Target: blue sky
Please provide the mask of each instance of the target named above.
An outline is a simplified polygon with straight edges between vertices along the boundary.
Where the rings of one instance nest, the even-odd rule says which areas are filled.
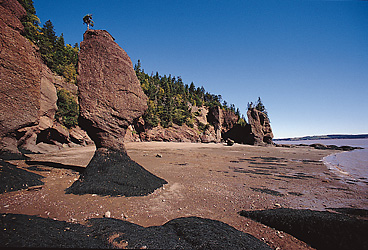
[[[57,35],[63,33],[66,43],[81,43],[86,26],[81,22],[84,14],[93,14],[94,29],[104,29],[110,32],[117,42],[128,54],[134,65],[139,58],[146,73],[157,72],[163,75],[181,76],[184,82],[189,84],[193,81],[197,87],[203,86],[209,92],[221,95],[229,103],[234,103],[245,115],[248,102],[255,101],[260,96],[268,111],[275,138],[329,134],[349,134],[368,133],[368,1],[304,1],[300,0],[288,1],[195,1],[159,0],[155,1],[99,0],[66,0],[62,1],[34,0],[35,7],[42,24],[49,19],[53,22]]]

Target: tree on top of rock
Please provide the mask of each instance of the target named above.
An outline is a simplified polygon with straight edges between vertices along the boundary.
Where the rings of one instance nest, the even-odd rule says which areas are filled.
[[[258,97],[258,99],[256,103],[254,105],[253,102],[248,103],[248,110],[251,109],[255,108],[257,110],[264,113],[268,118],[268,114],[266,109],[260,97]]]
[[[263,113],[267,114],[266,109],[263,103],[262,102],[260,97],[258,97],[258,99],[256,103],[255,108],[259,111],[263,112]]]
[[[89,28],[90,24],[92,28],[94,26],[94,22],[92,20],[92,14],[88,14],[84,16],[83,19],[83,23],[86,24],[87,24],[87,30],[89,30]]]

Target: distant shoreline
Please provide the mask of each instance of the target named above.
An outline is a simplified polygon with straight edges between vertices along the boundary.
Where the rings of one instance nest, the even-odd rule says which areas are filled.
[[[273,141],[292,141],[311,140],[318,140],[337,139],[364,139],[368,138],[368,134],[359,134],[355,135],[341,134],[336,135],[336,134],[334,135],[328,135],[310,136],[299,137],[289,138],[285,138],[273,139]]]

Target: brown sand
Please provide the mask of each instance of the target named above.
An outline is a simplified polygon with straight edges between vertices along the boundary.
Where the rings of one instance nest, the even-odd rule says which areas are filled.
[[[88,218],[100,218],[109,210],[112,218],[124,219],[142,226],[161,225],[170,220],[180,217],[195,216],[222,221],[240,230],[250,234],[264,241],[275,249],[311,249],[306,244],[287,234],[268,227],[238,215],[240,210],[257,210],[281,207],[311,209],[324,211],[330,208],[344,208],[348,207],[368,209],[367,186],[344,183],[320,161],[323,157],[337,151],[312,149],[308,147],[294,148],[270,147],[261,147],[242,145],[227,146],[219,144],[170,143],[158,142],[144,142],[140,143],[127,143],[126,147],[130,157],[152,173],[168,181],[164,187],[145,197],[102,197],[94,195],[81,195],[65,194],[65,189],[71,185],[78,176],[78,172],[70,170],[47,167],[38,167],[47,171],[32,171],[45,176],[45,185],[40,189],[16,191],[0,195],[0,213],[18,213],[74,222],[83,224]],[[30,155],[33,160],[58,162],[67,165],[86,166],[93,155],[94,147],[67,149],[56,154],[40,155]],[[24,169],[29,167],[24,161],[11,161]]]

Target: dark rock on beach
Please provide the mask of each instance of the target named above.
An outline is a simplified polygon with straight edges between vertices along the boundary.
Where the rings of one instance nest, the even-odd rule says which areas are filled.
[[[118,195],[128,196],[147,195],[167,182],[152,174],[130,159],[126,152],[124,144],[124,136],[128,127],[133,121],[141,116],[147,108],[147,98],[144,94],[136,75],[130,58],[122,48],[115,42],[113,37],[105,30],[87,30],[84,35],[84,40],[81,44],[80,49],[78,67],[79,74],[78,78],[80,109],[80,115],[79,124],[88,134],[94,142],[97,149],[91,161],[87,166],[85,171],[73,185],[67,189],[67,193],[79,194]]]
[[[351,151],[357,149],[364,149],[360,147],[346,146],[342,146],[330,145],[326,145],[319,143],[315,143],[308,146],[315,148],[315,149],[328,150],[336,150],[347,151]]]
[[[144,227],[125,221],[110,218],[90,219],[87,225],[75,224],[32,216],[13,214],[1,214],[0,227],[0,245],[6,247],[30,247],[75,248],[112,248],[149,249],[265,249],[272,249],[264,243],[249,234],[239,231],[223,222],[195,217],[187,217],[174,219],[161,226]]]
[[[318,249],[368,249],[368,241],[367,237],[368,227],[368,221],[343,214],[334,213],[326,211],[321,211],[303,210],[282,208],[280,209],[253,211],[241,211],[239,214],[257,221],[269,226],[288,233]]]
[[[63,221],[56,221],[52,219],[47,219],[34,216],[15,214],[0,214],[0,247],[23,248],[93,248],[97,249],[104,248],[108,248],[108,244],[105,243],[89,234],[86,226],[70,223]]]

